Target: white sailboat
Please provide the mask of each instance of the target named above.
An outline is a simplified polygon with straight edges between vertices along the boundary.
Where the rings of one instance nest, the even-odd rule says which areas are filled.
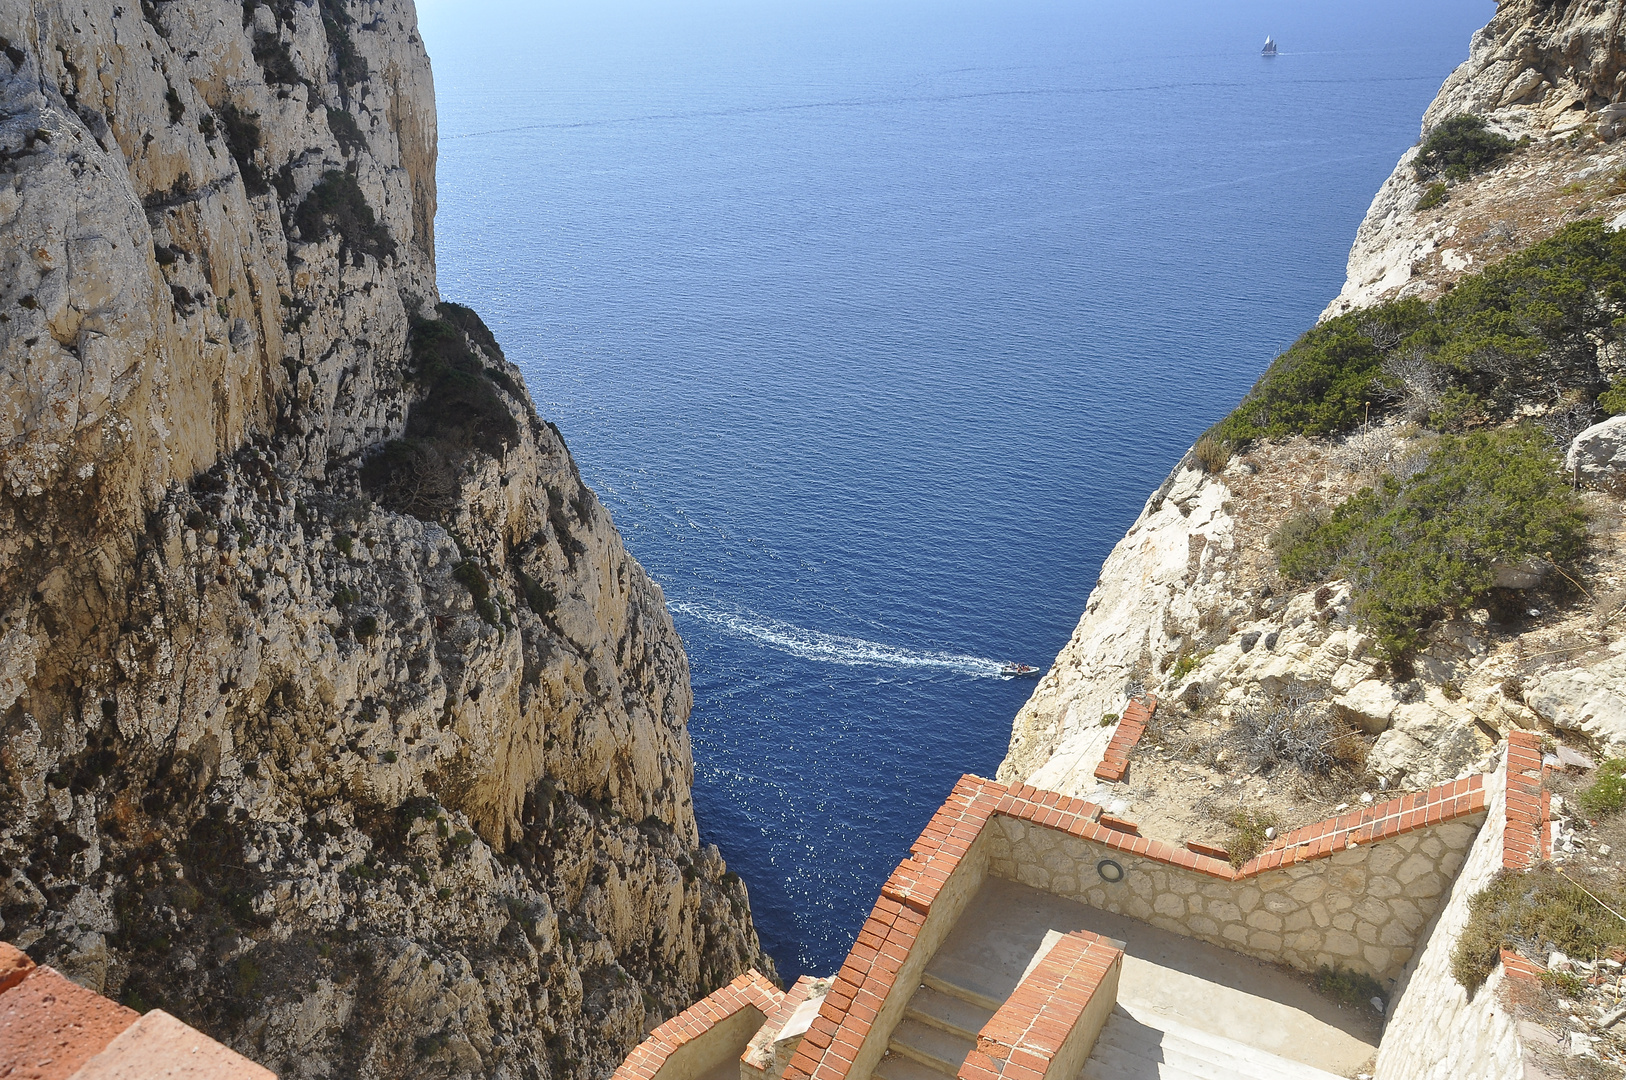
[[[1278,48],[1272,37],[1268,35],[1262,50],[1262,56],[1275,56],[1278,52]]]

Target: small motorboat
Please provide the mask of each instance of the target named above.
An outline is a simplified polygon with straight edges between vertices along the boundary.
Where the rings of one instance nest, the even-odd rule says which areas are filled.
[[[1271,36],[1267,36],[1262,52],[1262,56],[1276,56],[1278,53],[1278,47]]]
[[[1000,677],[1008,679],[1016,678],[1037,677],[1041,673],[1039,668],[1019,663],[1004,663],[1000,670]]]

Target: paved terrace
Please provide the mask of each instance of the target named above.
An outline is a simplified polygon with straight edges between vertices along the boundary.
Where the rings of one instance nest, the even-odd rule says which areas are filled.
[[[1485,777],[1471,777],[1295,830],[1240,868],[1201,852],[1145,838],[1082,799],[964,776],[885,886],[852,951],[783,1075],[789,1080],[968,1080],[987,1073],[984,1048],[995,1032],[1026,1028],[1031,1038],[997,1070],[1004,1080],[1091,1080],[1133,1080],[1141,1076],[1190,1076],[1285,1080],[1345,1075],[1371,1058],[1377,1040],[1376,1017],[1341,1009],[1313,992],[1304,973],[1336,964],[1391,985],[1410,960],[1487,813]],[[1036,996],[1018,989],[1041,974],[1046,950],[1079,934],[1123,949],[1093,994],[1116,994],[1116,1007],[1100,1028],[1079,1009],[1059,1025]],[[1079,1074],[1071,1056],[1084,1029],[1093,1054]],[[1018,999],[1032,998],[1025,1015],[1007,1016]]]

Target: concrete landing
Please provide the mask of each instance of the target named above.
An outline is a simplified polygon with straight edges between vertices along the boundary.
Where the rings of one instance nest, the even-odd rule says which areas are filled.
[[[1226,1039],[1193,1030],[1146,1011],[1138,1018],[1120,1005],[1110,1017],[1077,1080],[1343,1080],[1334,1074]]]
[[[974,898],[928,966],[925,985],[970,1001],[1001,1002],[1015,987],[1048,931],[1086,930],[1125,942],[1126,953],[1118,991],[1119,1010],[1133,1022],[1162,1031],[1179,1030],[1188,1039],[1215,1038],[1340,1076],[1351,1075],[1374,1056],[1381,1033],[1381,1019],[1371,1011],[1347,1008],[1314,990],[1308,976],[1002,879],[990,879]]]

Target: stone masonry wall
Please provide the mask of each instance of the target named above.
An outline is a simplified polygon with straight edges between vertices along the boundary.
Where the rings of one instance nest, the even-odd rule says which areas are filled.
[[[1485,817],[1483,812],[1237,880],[1225,880],[1011,817],[995,815],[990,873],[1262,959],[1312,971],[1322,966],[1342,966],[1390,983],[1400,976],[1463,862]],[[1106,858],[1116,862],[1126,871],[1121,882],[1107,883],[1096,868]]]

